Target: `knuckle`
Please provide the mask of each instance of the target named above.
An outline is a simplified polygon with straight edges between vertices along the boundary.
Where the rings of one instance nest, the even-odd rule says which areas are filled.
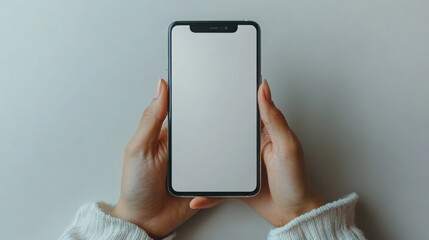
[[[165,119],[162,119],[161,115],[162,115],[156,108],[152,102],[144,111],[141,118],[141,121],[144,122],[156,120],[157,121],[162,121]]]
[[[151,103],[144,111],[141,117],[141,122],[144,122],[148,120],[153,116],[155,112],[153,107]]]
[[[136,157],[140,157],[147,158],[150,153],[147,149],[139,145],[134,144],[132,143],[128,143],[125,147],[124,152],[124,156],[127,158]]]
[[[130,156],[135,155],[135,154],[137,151],[137,150],[136,146],[130,143],[128,143],[125,147],[124,151],[124,155],[126,156]]]
[[[292,142],[286,146],[285,151],[286,155],[291,156],[298,156],[300,153],[300,149],[299,145],[294,142]]]
[[[285,121],[285,118],[282,112],[277,108],[275,108],[273,115],[274,120],[277,121]]]
[[[286,120],[283,114],[279,109],[275,108],[274,108],[271,113],[269,119],[268,117],[268,121],[264,124],[266,125],[270,125],[281,122],[285,122]]]
[[[293,131],[289,129],[287,133],[284,136],[284,137],[283,141],[275,143],[276,155],[279,157],[287,159],[293,159],[303,157],[304,153],[302,146],[298,139],[295,135]]]
[[[291,130],[289,136],[290,140],[286,142],[288,142],[287,146],[285,148],[285,154],[290,157],[298,157],[303,155],[303,151],[302,147],[300,143],[294,136]]]

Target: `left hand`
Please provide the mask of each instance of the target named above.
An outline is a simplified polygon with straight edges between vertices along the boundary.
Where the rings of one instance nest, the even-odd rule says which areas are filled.
[[[190,198],[183,198],[171,196],[166,187],[166,177],[168,161],[168,156],[167,127],[163,122],[167,115],[168,103],[168,88],[166,83],[163,79],[159,80],[157,95],[144,112],[137,130],[135,134],[126,146],[125,155],[123,163],[123,169],[120,199],[110,215],[133,223],[143,229],[153,238],[161,238],[168,235],[189,218],[197,211],[189,207],[191,200]],[[211,199],[196,200],[207,208],[216,205],[219,201]]]

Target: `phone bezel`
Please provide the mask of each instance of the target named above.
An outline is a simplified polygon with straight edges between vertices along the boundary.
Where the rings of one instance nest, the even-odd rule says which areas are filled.
[[[168,90],[169,92],[168,103],[168,162],[167,187],[169,192],[174,196],[187,197],[201,196],[210,197],[248,197],[257,195],[259,193],[261,186],[261,167],[260,144],[260,117],[258,104],[256,104],[257,112],[257,155],[256,163],[257,165],[257,180],[256,187],[253,191],[234,192],[228,191],[224,192],[214,191],[192,192],[175,191],[172,185],[172,166],[171,145],[172,116],[171,112],[172,106],[172,98],[170,97],[172,93],[172,70],[172,60],[171,56],[172,50],[172,43],[171,39],[172,35],[172,31],[175,26],[186,25],[204,24],[217,26],[234,25],[251,25],[255,27],[257,34],[257,71],[256,78],[257,90],[261,83],[261,66],[260,27],[256,22],[252,21],[176,21],[171,23],[168,29]],[[216,32],[222,32],[221,30]]]

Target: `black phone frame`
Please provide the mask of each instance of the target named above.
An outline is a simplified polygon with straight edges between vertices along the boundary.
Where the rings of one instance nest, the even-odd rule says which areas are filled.
[[[256,146],[257,154],[257,184],[254,190],[247,192],[235,192],[231,191],[221,192],[216,191],[192,192],[183,192],[174,190],[172,184],[172,160],[171,151],[172,115],[171,111],[172,107],[172,60],[171,56],[172,52],[172,31],[175,26],[184,25],[189,25],[192,32],[235,32],[238,25],[249,25],[254,26],[257,32],[257,73],[256,77],[257,91],[261,83],[261,33],[259,25],[253,21],[175,21],[170,24],[168,30],[168,92],[169,90],[168,99],[168,160],[167,183],[167,188],[170,193],[175,196],[184,197],[204,196],[205,197],[249,197],[257,195],[259,193],[261,186],[261,167],[260,144],[260,117],[258,103],[258,99],[256,103],[257,113],[257,148]],[[234,28],[229,28],[225,30],[224,26],[237,26]],[[217,28],[210,28],[210,26],[219,27]],[[255,94],[258,94],[256,90]]]

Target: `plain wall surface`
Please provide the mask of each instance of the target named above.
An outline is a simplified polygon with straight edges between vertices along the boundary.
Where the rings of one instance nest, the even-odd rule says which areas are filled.
[[[357,222],[369,239],[427,239],[428,194],[429,105],[429,1],[397,1],[333,1],[152,1],[2,1],[0,6],[0,239],[56,239],[72,220],[79,206],[83,203],[100,200],[115,203],[119,195],[123,149],[136,127],[141,114],[155,94],[156,82],[160,76],[167,77],[167,27],[173,20],[254,20],[260,24],[262,32],[262,74],[271,84],[274,101],[284,112],[291,126],[300,138],[306,152],[306,161],[314,188],[329,202],[355,190],[360,196],[357,208]],[[214,209],[200,212],[179,230],[179,239],[264,239],[271,226],[241,202],[229,202]]]

